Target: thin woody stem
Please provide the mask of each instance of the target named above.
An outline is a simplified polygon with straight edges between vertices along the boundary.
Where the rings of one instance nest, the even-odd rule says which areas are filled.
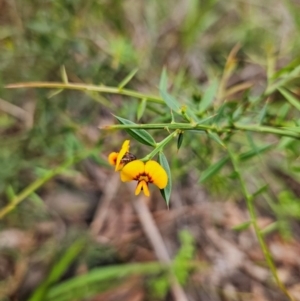
[[[162,104],[166,103],[159,97],[155,96],[141,93],[131,90],[127,89],[104,86],[88,85],[84,84],[72,83],[48,82],[31,82],[27,83],[17,83],[4,86],[9,89],[26,88],[45,88],[60,89],[64,89],[77,90],[85,92],[96,92],[113,94],[117,94],[121,95],[130,96],[140,99],[145,99],[150,102]]]
[[[289,128],[275,128],[266,126],[254,125],[249,125],[235,124],[230,126],[222,127],[217,127],[214,125],[195,124],[185,123],[165,123],[161,124],[145,124],[111,125],[99,128],[104,130],[127,129],[149,129],[147,130],[156,129],[183,130],[188,131],[186,130],[210,131],[215,132],[220,134],[223,133],[229,133],[235,131],[247,131],[261,133],[266,133],[300,139],[300,132],[295,131]]]

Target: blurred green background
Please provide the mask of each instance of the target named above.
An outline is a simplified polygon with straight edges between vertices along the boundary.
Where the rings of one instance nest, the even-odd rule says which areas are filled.
[[[246,107],[258,97],[262,96],[269,82],[277,70],[282,70],[283,75],[299,65],[300,41],[300,0],[263,1],[219,1],[215,0],[151,1],[121,0],[111,1],[68,0],[64,1],[0,0],[0,206],[4,206],[32,182],[78,153],[97,146],[100,156],[96,155],[87,163],[96,165],[106,175],[110,172],[104,159],[113,147],[118,149],[123,133],[108,134],[98,130],[98,126],[113,123],[112,113],[137,122],[138,101],[130,97],[89,92],[67,91],[54,95],[56,91],[47,89],[6,89],[6,85],[19,82],[62,81],[62,70],[66,70],[69,82],[81,83],[116,87],[133,69],[138,68],[138,72],[128,85],[129,89],[158,96],[159,79],[164,65],[168,71],[170,88],[173,95],[183,102],[198,104],[213,80],[224,77],[227,91],[232,87],[251,83],[251,89],[238,89],[239,94],[228,94],[236,107],[241,103]],[[283,237],[297,239],[298,220],[300,216],[298,178],[299,167],[298,160],[299,141],[287,138],[273,140],[268,136],[260,136],[259,142],[270,142],[277,146],[279,153],[271,158],[274,164],[272,173],[278,175],[279,180],[270,180],[275,189],[258,206],[259,210],[279,222],[276,227]],[[36,233],[36,223],[54,219],[44,206],[44,201],[53,198],[64,200],[68,197],[55,197],[56,191],[67,190],[72,193],[71,204],[78,193],[93,206],[88,210],[94,210],[103,187],[97,185],[87,171],[91,165],[76,164],[65,170],[64,175],[47,184],[1,221],[1,230],[20,228]],[[196,185],[202,170],[206,169],[214,159],[212,154],[220,153],[218,145],[197,136],[187,135],[179,158],[174,158],[175,147],[169,152],[175,189],[184,189],[184,185]],[[283,98],[275,94],[252,108],[244,116],[251,120],[262,114],[266,124],[273,126],[292,124],[298,125],[299,115],[294,108],[284,103]],[[42,238],[35,245],[38,255],[30,249],[25,256],[17,247],[9,252],[9,262],[23,262],[24,258],[37,258],[48,267],[57,262],[57,254],[63,253],[55,238],[49,242]],[[241,198],[231,171],[226,170],[205,184],[206,193],[215,200],[225,199],[230,196],[237,200]],[[68,218],[70,208],[64,209],[55,208],[72,227],[68,232],[64,247],[68,251],[73,238],[87,234],[78,221],[84,220],[89,223],[92,218],[89,212],[83,217]],[[108,264],[128,261],[127,256],[121,257],[115,249],[105,246],[104,255],[90,256]],[[32,286],[20,285],[4,293],[6,300],[18,300],[19,296],[30,296],[38,284]],[[142,121],[146,123],[164,119],[155,105],[149,104]],[[250,185],[257,169],[250,164],[244,166]],[[292,79],[293,92],[299,96],[299,77],[297,73]],[[267,168],[261,179],[269,181],[269,171],[266,165],[260,165],[260,170]],[[250,144],[257,138],[250,135],[242,138]],[[54,236],[62,231],[58,225],[50,236]],[[277,195],[279,186],[283,187],[275,203],[272,197]],[[165,206],[162,199],[156,209],[163,210]],[[5,286],[8,276],[3,272],[1,278]],[[234,54],[231,62],[227,59],[232,50]],[[188,197],[182,203],[189,205],[191,201]],[[47,272],[43,271],[41,279],[45,279]],[[288,226],[291,220],[296,222],[292,227]],[[195,156],[198,160],[195,166]]]
[[[227,56],[234,46],[238,44],[242,47],[238,54],[239,65],[232,79],[233,83],[246,81],[257,77],[259,86],[264,86],[268,63],[268,59],[276,57],[274,64],[282,66],[299,55],[299,3],[295,1],[279,1],[274,5],[273,1],[180,1],[152,1],[146,4],[138,1],[29,1],[4,1],[0,1],[0,41],[1,53],[0,68],[1,98],[33,113],[28,115],[16,112],[17,118],[2,111],[0,116],[1,130],[1,152],[0,191],[4,193],[4,187],[10,184],[18,191],[32,180],[28,175],[33,168],[47,166],[67,155],[71,144],[75,147],[84,143],[78,133],[83,126],[97,126],[102,115],[110,111],[130,119],[135,113],[136,107],[121,106],[107,101],[108,96],[95,97],[73,92],[67,92],[49,99],[49,90],[8,90],[4,88],[5,84],[32,81],[61,81],[60,66],[65,66],[70,81],[115,86],[134,68],[138,68],[139,72],[129,86],[139,91],[156,94],[162,66],[166,66],[170,73],[174,94],[183,97],[199,99],[209,80],[223,73]]]

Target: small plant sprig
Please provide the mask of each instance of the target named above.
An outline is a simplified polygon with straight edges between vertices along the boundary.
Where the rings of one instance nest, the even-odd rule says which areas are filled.
[[[274,135],[280,139],[289,139],[287,143],[300,140],[300,127],[297,118],[292,122],[286,117],[288,109],[300,110],[298,100],[295,96],[289,83],[300,75],[300,65],[291,64],[290,68],[286,67],[274,74],[268,74],[268,84],[265,91],[254,99],[246,101],[227,101],[227,96],[234,92],[247,91],[251,88],[250,84],[231,87],[229,91],[226,87],[227,81],[234,70],[235,53],[230,54],[221,80],[213,79],[198,103],[192,100],[181,102],[168,92],[168,78],[165,68],[162,73],[159,86],[160,96],[149,95],[124,88],[137,72],[131,72],[117,87],[97,86],[72,83],[68,81],[66,72],[64,72],[63,83],[38,82],[10,84],[5,88],[41,88],[56,89],[58,94],[66,89],[78,90],[87,93],[93,92],[124,95],[141,100],[137,112],[138,120],[144,117],[147,108],[157,113],[156,122],[139,124],[120,116],[114,116],[120,124],[114,125],[108,125],[101,128],[102,131],[124,130],[135,140],[153,149],[144,157],[137,160],[129,151],[129,143],[125,143],[119,152],[112,153],[109,157],[110,163],[115,166],[116,171],[120,171],[122,181],[138,180],[135,194],[139,194],[143,190],[146,195],[150,194],[148,185],[151,181],[159,187],[166,202],[169,206],[172,187],[171,172],[172,168],[169,166],[166,146],[177,139],[177,149],[181,148],[187,132],[194,136],[201,134],[218,145],[222,157],[214,163],[210,163],[206,169],[202,169],[199,182],[203,183],[219,173],[223,167],[231,161],[234,171],[238,176],[243,194],[247,203],[251,219],[249,225],[253,225],[268,265],[280,289],[292,300],[287,290],[278,278],[275,266],[257,224],[253,204],[254,195],[249,194],[238,163],[261,155],[274,148],[275,141],[259,145],[252,140],[269,135]],[[41,183],[31,186],[15,198],[14,204],[18,204],[53,176],[46,177]],[[270,110],[270,99],[277,90],[282,97],[283,105],[276,112],[275,117]],[[238,150],[238,147],[247,135],[251,135],[251,148],[245,151]],[[161,134],[169,133],[159,142],[148,132],[151,130],[159,130]],[[15,207],[9,206],[2,209],[0,216],[1,218]],[[190,148],[195,148],[195,142],[190,140]],[[152,109],[150,106],[159,106],[159,109]],[[152,160],[157,154],[158,162]],[[196,148],[202,147],[198,141]],[[156,171],[159,176],[155,177]]]
[[[134,155],[129,152],[130,141],[126,140],[123,144],[121,150],[118,152],[114,152],[110,153],[108,159],[111,165],[115,166],[115,171],[120,171],[121,180],[124,182],[132,181],[134,180],[138,182],[135,192],[135,195],[138,195],[142,190],[146,196],[150,196],[150,192],[148,186],[149,182],[154,184],[161,189],[163,189],[167,186],[168,180],[168,176],[166,171],[160,164],[153,160],[137,159]],[[145,163],[142,161],[146,161]]]

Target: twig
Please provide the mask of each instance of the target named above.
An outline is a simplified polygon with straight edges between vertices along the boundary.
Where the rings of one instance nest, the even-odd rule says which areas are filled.
[[[30,114],[23,109],[5,100],[0,98],[0,110],[5,112],[9,114],[14,117],[23,121],[27,121],[28,118],[30,118]]]
[[[49,82],[27,82],[23,83],[16,83],[7,85],[4,87],[9,89],[28,88],[43,88],[62,89],[66,89],[77,90],[87,92],[85,91],[90,91],[103,93],[116,94],[122,95],[129,96],[140,99],[145,99],[149,102],[164,104],[164,101],[160,97],[149,95],[126,89],[120,89],[115,87],[101,86],[89,85],[78,83],[71,83]]]
[[[90,227],[91,234],[95,237],[98,235],[103,225],[106,218],[110,203],[114,198],[116,194],[118,191],[118,187],[120,183],[119,174],[115,172],[112,176],[107,179],[107,184],[97,208],[96,211],[95,215]]]
[[[227,148],[229,156],[230,156],[233,168],[235,172],[240,183],[241,189],[244,195],[251,220],[257,238],[267,263],[274,278],[277,285],[281,290],[291,301],[295,300],[291,294],[288,291],[284,284],[280,279],[275,265],[269,250],[257,223],[257,219],[253,203],[254,196],[249,193],[244,180],[240,171],[239,163],[237,158],[231,150]]]
[[[81,161],[91,155],[96,150],[94,149],[90,150],[86,150],[78,155],[68,159],[59,166],[53,169],[48,172],[43,176],[39,178],[30,184],[25,188],[18,194],[4,207],[0,209],[0,220],[14,209],[25,199],[51,179],[56,176],[64,172],[68,168],[76,163]]]
[[[159,261],[163,263],[172,263],[166,247],[164,243],[163,239],[156,225],[148,208],[145,204],[146,200],[146,196],[141,196],[133,201],[133,206],[136,212],[143,229],[149,240]],[[175,300],[178,301],[189,301],[183,289],[178,282],[174,274],[171,274],[171,291]]]

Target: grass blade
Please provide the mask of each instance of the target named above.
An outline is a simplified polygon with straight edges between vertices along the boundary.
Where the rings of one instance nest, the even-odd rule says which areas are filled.
[[[59,261],[55,264],[50,273],[44,282],[35,290],[33,294],[28,301],[38,301],[43,300],[45,296],[50,285],[51,285],[60,279],[67,269],[78,256],[84,247],[86,243],[86,239],[79,239],[68,249]]]
[[[300,100],[296,98],[293,94],[286,90],[282,88],[278,88],[278,91],[285,97],[288,102],[298,110],[300,111]]]
[[[84,275],[81,275],[66,281],[53,287],[46,296],[45,300],[50,301],[55,300],[72,300],[77,299],[80,294],[89,293],[88,290],[89,286],[95,284],[99,285],[100,282],[107,280],[113,281],[122,277],[128,277],[135,274],[155,274],[167,269],[167,267],[157,262],[152,263],[136,264],[126,264],[114,266],[104,267],[99,268],[95,269]]]

